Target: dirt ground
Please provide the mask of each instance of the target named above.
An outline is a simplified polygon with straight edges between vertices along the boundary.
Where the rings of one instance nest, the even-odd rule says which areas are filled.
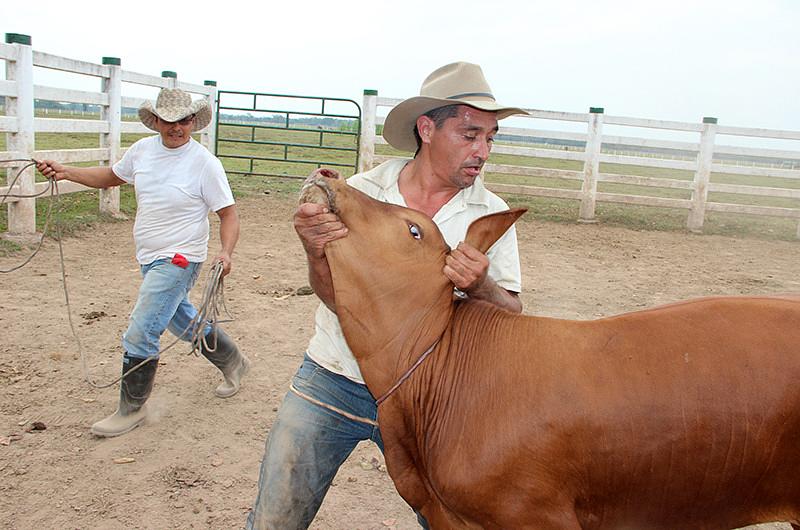
[[[214,397],[213,389],[220,381],[219,372],[203,359],[186,354],[186,347],[170,349],[161,359],[147,424],[115,439],[97,439],[88,433],[90,424],[115,410],[119,387],[97,390],[84,382],[78,348],[67,319],[57,245],[50,240],[29,266],[0,278],[0,527],[12,529],[241,528],[254,498],[265,437],[313,329],[314,297],[294,294],[307,283],[304,256],[290,223],[295,198],[274,193],[239,202],[243,228],[232,275],[226,280],[226,300],[236,320],[224,326],[255,363],[239,394],[225,401]],[[800,292],[800,243],[636,231],[597,225],[549,224],[525,217],[518,224],[523,270],[525,311],[530,314],[587,319],[698,296]],[[114,379],[120,371],[120,334],[124,329],[140,282],[131,237],[132,221],[101,225],[63,243],[73,317],[92,379],[103,383]],[[315,522],[314,529],[416,529],[412,513],[395,491],[376,447],[363,443],[343,466]],[[0,258],[0,269],[18,263],[20,257]],[[199,299],[206,279],[203,274],[194,294]]]

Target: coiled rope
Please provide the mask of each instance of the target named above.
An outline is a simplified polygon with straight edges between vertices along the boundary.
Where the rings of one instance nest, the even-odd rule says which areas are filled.
[[[22,173],[28,168],[37,164],[35,159],[12,159],[0,160],[0,163],[23,162],[27,162],[18,171],[8,186],[8,190],[2,197],[0,201],[0,207],[4,204],[9,197],[18,198],[35,198],[50,192],[51,199],[58,196],[57,183],[54,179],[48,178],[48,185],[42,192],[34,194],[13,194],[11,191]],[[45,223],[42,231],[42,235],[34,251],[21,263],[9,269],[0,269],[0,273],[9,273],[20,269],[29,263],[41,248],[47,232],[51,218],[52,212],[53,200],[51,200],[48,205]],[[60,241],[60,232],[59,234],[59,243]]]

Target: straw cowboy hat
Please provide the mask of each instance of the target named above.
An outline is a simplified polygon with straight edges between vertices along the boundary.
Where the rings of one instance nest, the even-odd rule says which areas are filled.
[[[485,111],[496,112],[499,120],[515,114],[529,114],[520,108],[503,106],[497,103],[479,65],[463,62],[457,62],[438,68],[424,80],[420,90],[420,95],[403,101],[392,109],[387,116],[384,123],[383,136],[390,145],[398,149],[413,152],[417,150],[417,144],[414,134],[417,118],[434,109],[455,104],[467,105]]]
[[[167,122],[175,122],[194,114],[195,116],[193,131],[198,131],[203,129],[211,122],[212,114],[207,99],[200,99],[193,102],[189,93],[180,89],[162,88],[159,93],[154,108],[150,101],[146,101],[138,110],[139,117],[143,124],[151,130],[158,131],[156,127],[156,116]]]

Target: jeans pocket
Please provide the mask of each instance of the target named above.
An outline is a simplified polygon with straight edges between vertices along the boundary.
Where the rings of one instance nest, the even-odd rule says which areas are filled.
[[[299,367],[292,380],[292,385],[299,390],[305,389],[310,391],[314,385],[313,381],[316,380],[323,369],[306,355],[300,367]]]

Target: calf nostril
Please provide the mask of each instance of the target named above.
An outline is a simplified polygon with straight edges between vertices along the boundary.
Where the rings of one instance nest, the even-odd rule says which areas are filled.
[[[341,179],[341,176],[337,170],[326,168],[321,168],[318,173],[324,177],[336,180]]]

